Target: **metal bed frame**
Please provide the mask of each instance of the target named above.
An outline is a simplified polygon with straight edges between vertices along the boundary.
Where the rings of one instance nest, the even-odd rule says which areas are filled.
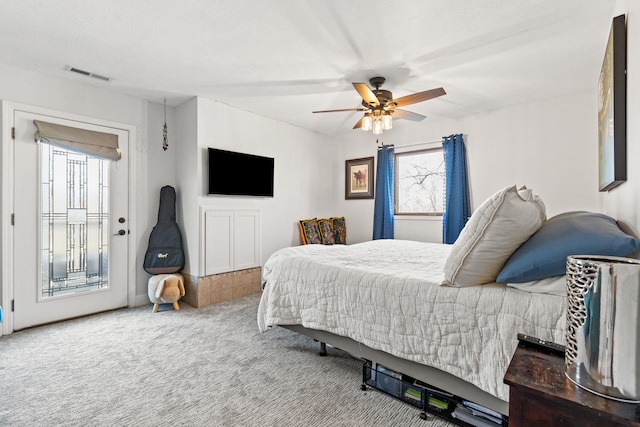
[[[394,371],[402,373],[462,398],[478,404],[492,410],[508,416],[508,403],[482,390],[476,386],[460,378],[439,369],[430,366],[399,358],[388,353],[373,349],[349,338],[337,335],[324,331],[306,328],[300,325],[278,325],[285,328],[312,338],[320,343],[320,355],[326,355],[326,344],[342,350],[357,358],[376,362]]]

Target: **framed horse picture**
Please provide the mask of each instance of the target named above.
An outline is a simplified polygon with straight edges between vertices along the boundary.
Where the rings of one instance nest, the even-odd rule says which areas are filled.
[[[345,199],[370,199],[374,198],[374,157],[346,160],[345,165]]]

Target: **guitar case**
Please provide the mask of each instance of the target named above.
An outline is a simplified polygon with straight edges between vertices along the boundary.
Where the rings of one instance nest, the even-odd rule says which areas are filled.
[[[175,189],[171,186],[164,186],[161,190],[157,224],[154,227],[149,238],[149,242],[143,265],[145,271],[153,275],[160,274],[169,274],[179,272],[184,268],[185,262],[184,252],[182,242],[181,232],[176,221],[176,213],[175,209],[176,197]]]

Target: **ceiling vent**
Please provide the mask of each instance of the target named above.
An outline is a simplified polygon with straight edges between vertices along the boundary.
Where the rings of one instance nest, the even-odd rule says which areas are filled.
[[[112,80],[111,78],[97,74],[70,66],[66,66],[66,70],[83,75],[107,82],[111,82]]]

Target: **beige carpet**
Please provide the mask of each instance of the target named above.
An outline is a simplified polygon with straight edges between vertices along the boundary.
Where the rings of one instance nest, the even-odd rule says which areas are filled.
[[[419,410],[373,390],[361,391],[361,362],[338,350],[330,348],[328,357],[318,357],[318,343],[280,327],[262,334],[257,330],[256,317],[259,294],[232,301],[197,309],[182,303],[182,310],[175,311],[164,305],[159,313],[152,314],[151,305],[115,311],[31,329],[0,337],[0,426],[391,426],[447,427],[454,425],[431,416],[427,421],[419,419]]]

